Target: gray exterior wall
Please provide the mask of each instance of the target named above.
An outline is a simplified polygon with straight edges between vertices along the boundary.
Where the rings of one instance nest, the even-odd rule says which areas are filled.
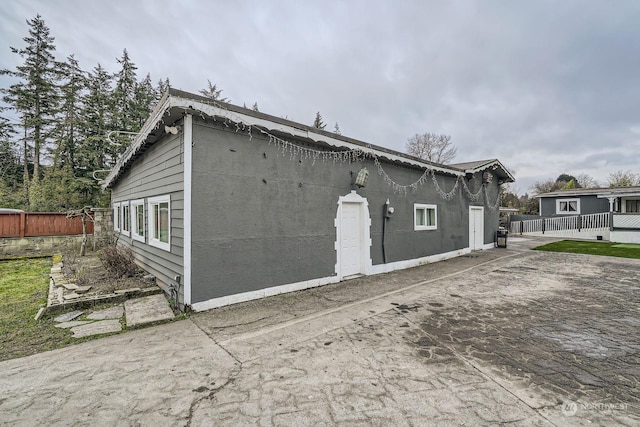
[[[246,134],[225,128],[220,122],[210,123],[194,118],[193,147],[192,212],[192,303],[214,298],[324,277],[335,276],[336,252],[335,248],[336,234],[335,222],[339,198],[354,189],[350,172],[357,173],[363,165],[370,171],[368,185],[357,192],[368,200],[371,220],[371,257],[374,265],[383,264],[382,245],[383,208],[387,197],[396,211],[387,222],[386,235],[387,262],[415,259],[465,248],[469,246],[469,200],[460,189],[452,200],[446,201],[437,194],[430,179],[414,192],[396,194],[377,172],[377,168],[370,160],[354,164],[292,159],[289,152],[284,153],[255,132],[251,141]],[[414,203],[437,204],[438,230],[414,231]],[[415,182],[424,172],[420,169],[385,163],[384,168],[394,181],[404,184]],[[485,243],[493,242],[498,223],[498,212],[485,207]],[[437,175],[440,184],[447,192],[455,185],[455,176]],[[489,200],[495,202],[499,186],[495,180],[489,187]],[[470,184],[474,193],[482,182],[479,174]],[[483,206],[483,197],[475,204]]]
[[[580,199],[580,214],[583,215],[607,212],[609,211],[609,203],[607,199],[599,198],[595,195],[585,195],[583,196],[568,196],[546,197],[540,198],[541,202],[541,207],[540,216],[546,217],[555,216],[565,216],[556,214],[556,200],[573,199]]]
[[[112,203],[141,199],[145,199],[145,243],[141,242],[121,234],[117,243],[129,246],[133,249],[138,263],[146,270],[156,276],[157,283],[167,292],[169,283],[173,282],[176,275],[183,276],[184,216],[184,184],[183,134],[168,135],[153,145],[139,158],[134,161],[129,170],[122,175],[112,189]],[[148,197],[170,195],[170,226],[170,252],[149,245],[148,212],[147,203]],[[182,300],[183,291],[180,287],[180,299]]]

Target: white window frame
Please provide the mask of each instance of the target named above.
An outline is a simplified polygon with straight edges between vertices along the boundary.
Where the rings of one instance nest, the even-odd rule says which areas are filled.
[[[132,239],[145,243],[146,214],[147,211],[145,205],[144,199],[137,199],[130,202],[131,206],[130,210],[131,224],[131,235]],[[138,214],[137,210],[141,207],[143,211],[142,224],[143,235],[138,234],[138,229],[137,224]]]
[[[121,214],[121,219],[119,224],[121,233],[126,236],[130,236],[131,222],[131,210],[130,206],[129,201],[125,201],[120,203],[121,209],[120,208]],[[129,218],[126,218],[125,211],[127,211]]]
[[[170,251],[171,245],[171,206],[170,195],[163,195],[154,197],[148,198],[147,205],[147,222],[148,244],[151,246],[168,251]],[[154,219],[154,211],[153,207],[162,203],[168,203],[168,231],[167,242],[163,242],[159,240],[158,236],[155,235],[155,228],[153,225]]]
[[[420,204],[416,203],[414,206],[414,231],[432,230],[436,230],[438,222],[437,205],[433,204]],[[428,217],[427,210],[434,210],[434,225],[417,225],[417,217],[418,219],[417,211],[423,209],[424,213],[425,222]]]
[[[571,198],[569,199],[557,199],[556,202],[556,214],[561,215],[579,215],[581,210],[580,202],[580,198]],[[561,203],[567,203],[567,209],[568,207],[570,202],[576,202],[576,211],[569,211],[571,210],[563,211],[561,209]]]
[[[114,231],[119,232],[120,232],[121,210],[121,204],[122,203],[118,202],[117,203],[113,203],[113,225]]]

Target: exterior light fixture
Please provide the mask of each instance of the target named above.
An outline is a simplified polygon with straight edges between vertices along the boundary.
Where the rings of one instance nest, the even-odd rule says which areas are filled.
[[[366,186],[368,179],[369,174],[368,170],[364,167],[362,168],[361,168],[356,177],[355,181],[355,185],[361,188]]]
[[[493,174],[491,172],[487,171],[483,174],[483,183],[484,183],[488,184],[492,182],[493,178]]]

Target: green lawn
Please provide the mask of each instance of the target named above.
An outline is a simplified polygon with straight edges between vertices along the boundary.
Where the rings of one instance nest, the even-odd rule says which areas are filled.
[[[624,244],[599,241],[585,241],[563,240],[534,248],[534,250],[584,254],[609,256],[640,259],[640,244]]]
[[[46,317],[37,323],[34,319],[39,307],[46,304],[49,284],[49,274],[52,263],[50,258],[40,258],[38,259],[24,259],[0,261],[0,361],[24,356],[67,345],[75,341],[68,330],[59,329],[54,327],[54,322],[51,317]]]

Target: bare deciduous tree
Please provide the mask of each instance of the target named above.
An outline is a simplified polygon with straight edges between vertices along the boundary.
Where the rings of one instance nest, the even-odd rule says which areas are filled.
[[[582,188],[597,188],[601,185],[593,177],[587,174],[580,174],[576,176],[577,181]]]
[[[640,174],[635,173],[631,170],[625,171],[620,170],[612,173],[608,176],[607,181],[609,187],[621,187],[636,186],[640,186]]]
[[[406,149],[407,153],[416,157],[435,163],[446,164],[451,162],[455,157],[457,153],[457,148],[452,144],[450,136],[431,133],[426,133],[422,134],[417,134],[409,138],[406,145]]]

